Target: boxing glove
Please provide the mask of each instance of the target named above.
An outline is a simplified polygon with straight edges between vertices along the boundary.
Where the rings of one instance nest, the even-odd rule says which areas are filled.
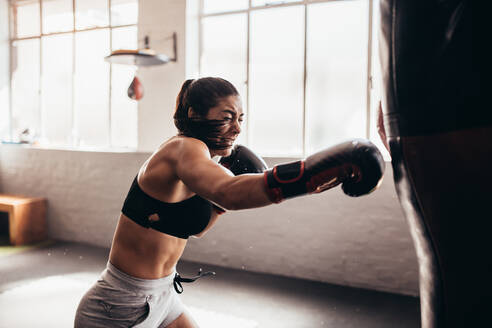
[[[267,168],[267,166],[263,159],[257,155],[251,150],[245,146],[241,145],[235,145],[231,152],[230,156],[223,157],[219,160],[219,164],[229,169],[235,176],[248,173],[260,173],[264,172]],[[218,206],[214,204],[213,205],[217,213],[221,214],[225,213],[225,210]]]
[[[268,196],[272,202],[278,203],[285,199],[294,197],[309,193],[321,192],[342,184],[342,189],[347,195],[355,197],[367,194],[376,189],[382,180],[385,164],[382,155],[376,146],[368,140],[360,139],[354,139],[337,145],[318,152],[302,160],[284,164],[280,164],[264,172],[264,181]]]
[[[219,163],[230,170],[236,176],[241,174],[250,173],[263,173],[267,168],[267,166],[263,159],[257,155],[247,147],[242,145],[235,145],[230,155],[226,157],[222,157],[219,161]]]

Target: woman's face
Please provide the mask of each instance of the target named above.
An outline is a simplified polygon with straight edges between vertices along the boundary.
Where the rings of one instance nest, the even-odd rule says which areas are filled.
[[[215,149],[211,149],[211,156],[229,156],[231,152],[233,144],[241,131],[241,126],[244,115],[242,108],[241,100],[239,96],[229,96],[221,99],[216,106],[209,109],[206,119],[222,121],[224,125],[220,136],[228,147],[225,149],[219,150]]]

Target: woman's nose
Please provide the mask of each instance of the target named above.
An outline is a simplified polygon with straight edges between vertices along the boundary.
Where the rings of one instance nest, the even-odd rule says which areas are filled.
[[[237,120],[235,120],[232,127],[233,131],[237,134],[239,134],[241,131],[241,123]]]

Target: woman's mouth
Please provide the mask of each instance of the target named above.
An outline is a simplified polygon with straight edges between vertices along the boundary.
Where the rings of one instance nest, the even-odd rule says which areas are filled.
[[[224,139],[224,145],[225,145],[230,148],[231,147],[232,147],[235,141],[235,139]]]

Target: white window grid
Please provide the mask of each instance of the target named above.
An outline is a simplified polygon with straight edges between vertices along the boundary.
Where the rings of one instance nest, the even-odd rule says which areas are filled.
[[[250,96],[249,92],[250,56],[250,46],[251,42],[250,35],[250,30],[251,12],[261,10],[285,7],[300,6],[304,6],[304,58],[302,102],[303,103],[302,110],[302,134],[303,138],[302,143],[302,149],[303,156],[307,156],[306,151],[307,147],[306,140],[306,88],[307,78],[306,74],[307,66],[307,44],[308,4],[325,3],[339,1],[353,1],[351,0],[306,0],[290,2],[278,1],[269,1],[266,5],[258,6],[252,6],[252,0],[248,0],[248,8],[237,10],[210,13],[204,14],[204,0],[200,0],[199,17],[199,31],[198,35],[199,49],[199,58],[203,52],[203,47],[202,22],[204,18],[218,16],[230,15],[243,13],[247,13],[247,22],[246,31],[247,35],[246,62],[246,73],[245,90],[246,94],[244,98],[246,103],[244,107],[249,110]],[[366,128],[365,135],[367,139],[370,139],[371,114],[371,92],[373,80],[373,69],[372,65],[373,47],[373,16],[374,0],[367,0],[369,4],[368,7],[368,27],[367,68],[366,113]],[[247,131],[246,132],[246,143],[250,144],[249,115],[245,115]],[[202,71],[200,59],[198,62],[198,71],[200,76]]]
[[[40,39],[39,54],[40,71],[39,80],[39,87],[38,92],[41,93],[42,85],[42,52],[43,48],[42,38],[50,36],[66,34],[72,34],[89,31],[109,29],[109,35],[110,49],[113,49],[112,30],[115,29],[130,27],[135,27],[139,24],[126,24],[113,26],[111,19],[111,0],[106,0],[108,4],[108,24],[104,26],[100,26],[80,29],[76,29],[76,0],[72,0],[72,8],[73,26],[72,30],[57,32],[43,33],[43,0],[32,0],[32,3],[39,2],[39,14],[40,34],[26,37],[17,38],[17,18],[15,4],[15,0],[9,2],[9,46],[10,50],[9,71],[9,79],[10,83],[9,92],[9,98],[12,99],[12,86],[13,68],[12,51],[14,42],[33,39]],[[108,147],[111,148],[112,133],[111,128],[112,124],[111,119],[112,93],[112,64],[110,64],[109,75],[108,109],[107,107],[108,123],[107,131],[109,143]],[[76,40],[75,36],[72,40],[72,94],[73,96],[74,92],[75,83],[73,83],[75,78],[75,46]],[[12,101],[10,101],[8,114],[9,124],[9,141],[13,141],[13,112]],[[75,110],[74,97],[72,96],[71,111],[71,125],[72,131],[75,127]],[[37,110],[38,118],[37,123],[39,127],[42,127],[41,97],[39,97]]]

